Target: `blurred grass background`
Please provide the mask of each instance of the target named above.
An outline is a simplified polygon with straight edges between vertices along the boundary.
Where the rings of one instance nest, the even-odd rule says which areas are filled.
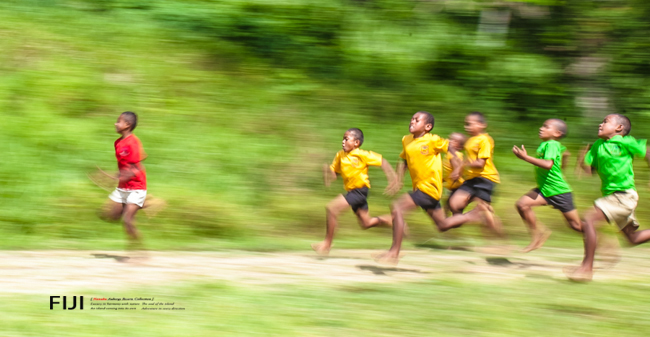
[[[0,177],[0,249],[115,249],[124,246],[122,225],[102,222],[95,215],[108,196],[85,177],[97,165],[108,171],[116,166],[113,152],[114,122],[121,111],[132,110],[139,114],[138,134],[149,156],[146,162],[149,193],[168,201],[169,207],[152,220],[140,215],[137,223],[151,249],[211,250],[232,248],[258,250],[307,249],[309,242],[320,240],[324,233],[324,206],[343,189],[340,180],[328,191],[322,186],[320,166],[331,161],[347,128],[358,127],[365,131],[364,149],[379,152],[395,165],[411,114],[419,110],[431,111],[437,119],[434,132],[444,136],[462,129],[464,115],[476,109],[488,115],[490,133],[496,141],[495,162],[503,178],[495,196],[495,206],[513,240],[527,241],[527,234],[514,208],[515,200],[534,186],[533,168],[511,155],[512,145],[526,144],[530,153],[538,146],[537,129],[546,117],[566,118],[571,132],[563,142],[575,156],[581,146],[596,139],[597,126],[608,109],[626,112],[633,120],[633,136],[647,138],[650,60],[647,14],[650,6],[641,1],[580,2],[530,1],[525,2],[352,0],[296,1],[229,0],[225,1],[191,0],[7,0],[0,3],[0,112],[4,126],[0,139],[4,146]],[[343,214],[336,248],[388,248],[391,233],[387,229],[359,230],[351,213]],[[548,245],[580,247],[582,238],[568,230],[557,210],[539,209],[540,220],[556,231]],[[573,161],[566,173],[581,212],[599,195],[599,178],[576,179]],[[387,212],[391,200],[380,193],[387,184],[380,169],[371,169],[370,211],[374,214]],[[510,12],[507,36],[481,32],[481,16],[488,10]],[[424,214],[416,213],[409,218],[414,243],[422,242],[437,234]],[[639,163],[637,181],[642,199],[638,210],[642,225],[650,221],[647,198],[648,171]],[[468,227],[449,235],[471,243],[480,240],[478,228]],[[585,99],[597,95],[606,102]]]

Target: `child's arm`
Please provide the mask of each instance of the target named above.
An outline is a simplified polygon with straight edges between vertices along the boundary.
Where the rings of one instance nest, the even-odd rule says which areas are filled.
[[[519,158],[527,162],[544,169],[549,170],[553,167],[555,161],[545,159],[535,158],[528,155],[524,145],[523,144],[521,148],[513,145],[513,153]]]
[[[462,160],[454,153],[450,159],[450,163],[452,168],[452,170],[449,175],[449,177],[453,182],[457,181],[460,177],[463,168],[463,164]]]
[[[336,173],[331,169],[330,165],[326,164],[324,164],[323,169],[323,173],[324,183],[326,187],[330,187],[331,182],[337,179]]]
[[[137,173],[140,170],[136,164],[130,164],[128,169],[124,169],[120,170],[119,175],[119,182],[121,183],[125,183],[132,179]]]
[[[402,185],[404,176],[407,169],[407,164],[405,160],[402,160],[398,162],[396,170],[397,172],[397,179],[400,185]]]
[[[576,169],[579,173],[584,172],[591,176],[592,173],[592,167],[586,164],[585,163],[585,157],[588,151],[590,150],[591,144],[587,146],[580,150],[578,157],[577,165]]]
[[[385,174],[388,180],[388,185],[386,188],[384,193],[392,196],[396,194],[401,188],[401,182],[387,160],[382,159],[381,167]]]
[[[566,167],[567,167],[569,158],[571,154],[567,149],[564,153],[563,151],[562,158],[561,167],[563,171]]]

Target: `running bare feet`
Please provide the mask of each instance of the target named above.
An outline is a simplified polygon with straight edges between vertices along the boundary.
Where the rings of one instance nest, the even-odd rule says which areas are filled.
[[[311,244],[312,249],[319,255],[324,256],[330,255],[329,254],[331,248],[331,244],[329,244],[324,241],[323,241],[319,243],[315,243]]]

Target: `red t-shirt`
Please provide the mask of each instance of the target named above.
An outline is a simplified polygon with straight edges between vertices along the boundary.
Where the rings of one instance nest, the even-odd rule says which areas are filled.
[[[124,138],[117,139],[114,144],[116,156],[121,176],[124,171],[130,171],[135,173],[135,175],[125,182],[120,182],[117,188],[129,190],[146,190],[146,175],[144,167],[140,162],[146,157],[140,141],[135,135],[132,134]]]

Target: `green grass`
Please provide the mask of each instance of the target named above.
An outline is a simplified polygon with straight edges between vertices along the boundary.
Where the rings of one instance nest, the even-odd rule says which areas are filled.
[[[49,310],[49,297],[44,295],[4,296],[0,308],[3,313],[0,328],[4,336],[114,336],[176,336],[180,334],[195,336],[249,336],[253,335],[276,336],[325,336],[338,335],[361,336],[454,336],[463,335],[486,336],[546,336],[557,335],[588,336],[643,336],[650,325],[642,319],[647,311],[648,285],[642,282],[596,283],[585,285],[556,280],[527,278],[511,282],[488,284],[470,281],[430,281],[392,285],[351,284],[347,285],[287,285],[250,286],[215,283],[195,283],[169,287],[152,287],[107,293],[82,292],[87,296],[120,297],[154,297],[159,301],[174,302],[176,307],[186,307],[185,311],[168,312],[120,311],[90,311],[87,298],[84,311]]]
[[[420,108],[433,112],[437,119],[434,132],[443,135],[462,129],[463,114],[478,108],[490,115],[489,131],[498,145],[494,160],[503,180],[495,197],[495,206],[513,240],[526,241],[525,231],[513,209],[514,201],[534,186],[531,167],[510,154],[511,145],[525,143],[531,152],[539,141],[535,137],[540,120],[515,119],[508,115],[501,100],[488,99],[456,84],[422,78],[419,53],[435,56],[451,36],[466,42],[472,40],[471,31],[438,14],[433,21],[403,5],[386,1],[377,11],[346,5],[344,27],[337,31],[345,70],[334,78],[315,73],[303,64],[292,67],[260,54],[251,46],[193,25],[194,17],[174,17],[174,12],[215,18],[216,29],[262,2],[233,0],[222,3],[163,1],[143,5],[136,1],[102,1],[53,0],[49,1],[9,1],[0,5],[0,42],[0,114],[4,125],[0,140],[4,145],[0,176],[0,249],[94,248],[120,249],[124,234],[119,225],[102,222],[95,215],[109,194],[91,184],[85,175],[97,165],[107,170],[115,167],[113,123],[122,110],[138,111],[141,120],[136,131],[146,150],[149,193],[168,201],[169,207],[153,220],[140,216],[138,222],[148,246],[154,249],[225,249],[236,248],[266,250],[301,249],[324,234],[324,205],[343,190],[340,180],[327,191],[322,185],[319,168],[338,152],[343,132],[350,127],[360,127],[366,133],[365,149],[378,152],[395,165],[410,116]],[[359,231],[351,214],[342,216],[337,246],[375,248],[386,247],[390,236],[384,230]],[[564,142],[575,155],[584,141],[594,141],[596,120],[554,110],[554,116],[568,116],[571,134]],[[487,51],[507,55],[508,72],[541,65],[532,77],[555,71],[553,64],[512,49]],[[580,245],[580,238],[566,230],[558,213],[548,209],[540,211],[540,218],[558,233],[550,244],[564,246]],[[598,197],[598,178],[580,181],[571,173],[567,174],[582,212]],[[387,213],[391,199],[380,194],[386,183],[380,169],[371,169],[371,212]],[[429,239],[434,233],[429,221],[420,212],[411,216],[416,242]],[[301,18],[279,19],[269,23],[273,38],[294,32]],[[638,168],[640,195],[647,193],[647,170]],[[458,232],[470,238],[479,238],[476,228],[463,228]],[[650,220],[643,200],[638,213],[642,224]],[[277,10],[296,14],[292,4],[280,2]],[[634,135],[646,137],[650,133],[637,127]],[[337,7],[338,2],[332,0],[323,6]],[[301,39],[296,46],[311,45]],[[408,24],[414,17],[419,24]],[[408,33],[411,40],[400,39]]]

